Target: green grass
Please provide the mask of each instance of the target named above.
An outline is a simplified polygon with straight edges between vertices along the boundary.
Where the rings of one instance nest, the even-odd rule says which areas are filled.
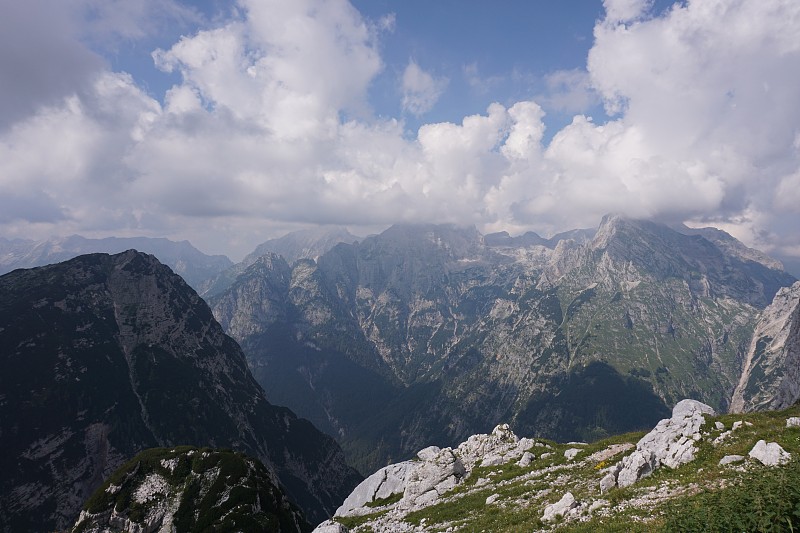
[[[397,493],[389,496],[385,498],[378,498],[366,503],[365,506],[374,508],[379,507],[387,506],[399,502],[402,498],[404,493]]]

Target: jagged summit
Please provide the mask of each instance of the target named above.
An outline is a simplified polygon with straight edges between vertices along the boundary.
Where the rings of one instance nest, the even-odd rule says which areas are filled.
[[[257,258],[270,252],[283,256],[286,261],[291,264],[300,259],[311,259],[315,260],[321,255],[340,242],[349,243],[358,242],[360,238],[352,234],[345,227],[318,227],[291,232],[281,237],[269,240],[257,246],[253,252],[249,254],[241,261],[245,267],[253,263]]]
[[[269,240],[259,245],[239,263],[232,266],[199,284],[198,291],[204,298],[210,298],[222,292],[233,284],[240,275],[263,256],[274,255],[279,255],[290,265],[303,260],[315,260],[340,243],[354,243],[360,241],[359,237],[353,235],[343,227],[321,227],[292,232],[278,238]]]
[[[496,245],[474,229],[443,225],[398,225],[354,244],[340,243],[314,261],[299,261],[286,271],[248,271],[226,291],[209,299],[216,317],[241,344],[256,375],[273,400],[292,407],[341,440],[351,459],[367,472],[391,459],[407,458],[427,442],[448,447],[503,420],[537,436],[569,440],[586,440],[654,424],[678,398],[695,397],[721,412],[727,409],[759,311],[770,303],[778,289],[795,281],[793,277],[720,247],[701,235],[686,235],[658,223],[608,215],[596,232],[577,232],[552,247],[519,243]],[[363,390],[368,399],[356,406],[348,390]]]

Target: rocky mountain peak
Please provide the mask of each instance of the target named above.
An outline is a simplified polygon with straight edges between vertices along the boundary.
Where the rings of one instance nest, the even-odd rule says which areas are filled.
[[[374,241],[385,246],[400,247],[413,250],[437,250],[444,254],[451,259],[458,259],[475,253],[484,243],[484,238],[474,226],[460,226],[452,224],[395,224],[377,236],[373,237]],[[366,238],[364,244],[368,243]]]
[[[248,266],[264,255],[271,252],[281,255],[289,265],[300,259],[316,259],[340,242],[347,243],[357,242],[361,239],[352,234],[345,227],[319,227],[295,231],[278,238],[268,240],[256,247],[254,251],[246,256],[242,262],[243,266]]]

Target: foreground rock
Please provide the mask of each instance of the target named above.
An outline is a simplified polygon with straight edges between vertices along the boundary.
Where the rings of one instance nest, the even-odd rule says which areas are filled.
[[[774,442],[767,443],[765,440],[759,440],[748,455],[767,466],[776,466],[788,463],[792,456],[787,452],[778,444]]]
[[[605,442],[557,444],[518,438],[503,424],[488,435],[476,435],[454,448],[429,447],[419,451],[415,459],[382,469],[359,486],[336,514],[345,524],[358,524],[353,530],[380,533],[401,533],[514,530],[550,531],[584,522],[583,531],[606,531],[610,524],[618,525],[621,512],[626,520],[653,525],[643,530],[661,531],[671,510],[692,506],[690,499],[706,491],[726,490],[739,483],[747,491],[757,477],[773,475],[790,481],[788,460],[800,451],[795,429],[786,426],[786,418],[800,416],[800,406],[793,407],[782,416],[753,414],[739,419],[707,420],[713,411],[701,402],[686,400],[676,405],[670,418],[658,422],[654,429],[634,444],[629,436],[614,437]],[[659,475],[643,483],[634,483],[659,468]],[[767,435],[783,444],[785,450],[774,442],[756,440]],[[752,447],[750,456],[736,455]],[[714,445],[720,434],[728,436]],[[627,486],[625,491],[613,490],[618,486]],[[610,498],[601,495],[612,490]]]
[[[559,501],[546,507],[542,519],[545,522],[552,521],[564,516],[568,512],[577,506],[578,504],[576,500],[571,492],[567,492]]]
[[[524,460],[529,464],[534,456],[529,450],[535,446],[536,440],[526,438],[520,439],[510,429],[507,423],[496,426],[491,434],[473,435],[455,449],[432,446],[419,451],[415,460],[390,465],[379,470],[359,484],[336,511],[335,517],[356,516],[373,513],[375,508],[369,505],[394,497],[399,499],[397,507],[408,510],[424,507],[435,503],[441,496],[454,488],[477,466],[494,466]]]
[[[715,415],[714,410],[709,406],[698,401],[686,399],[678,403],[674,408],[671,419],[661,420],[656,427],[639,441],[634,452],[615,465],[601,481],[601,491],[605,492],[615,485],[626,487],[649,475],[657,468],[663,465],[674,469],[693,460],[697,451],[696,443],[701,439],[700,429],[705,420],[704,415]]]

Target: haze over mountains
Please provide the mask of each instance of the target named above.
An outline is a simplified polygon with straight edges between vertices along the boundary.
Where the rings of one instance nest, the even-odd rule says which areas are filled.
[[[9,240],[0,237],[0,276],[17,268],[28,268],[60,262],[81,255],[91,253],[107,253],[114,254],[133,249],[154,255],[163,263],[167,265],[190,285],[196,287],[198,283],[230,267],[233,263],[224,255],[207,255],[199,251],[187,241],[177,242],[162,238],[148,238],[144,237],[124,238],[112,237],[101,239],[91,239],[75,235],[63,238],[55,237],[41,241],[18,239]]]

